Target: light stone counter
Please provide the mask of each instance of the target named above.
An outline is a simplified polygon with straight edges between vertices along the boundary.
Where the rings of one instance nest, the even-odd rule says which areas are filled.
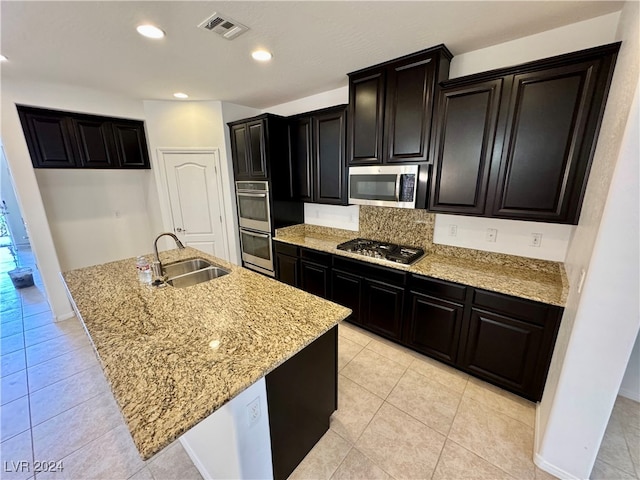
[[[274,240],[330,253],[426,276],[449,281],[558,306],[565,307],[568,285],[563,264],[507,255],[490,254],[451,247],[429,249],[429,245],[425,246],[427,253],[420,261],[410,266],[385,261],[343,251],[336,248],[338,244],[359,236],[378,239],[383,235],[366,237],[367,233],[304,225],[298,225],[277,230]],[[481,261],[477,257],[486,257],[488,261]]]
[[[190,258],[203,257],[231,271],[229,275],[182,289],[170,287],[159,288],[138,284],[134,258],[66,272],[62,275],[77,313],[85,325],[136,446],[144,460],[150,457],[347,317],[351,310],[188,247],[160,253],[163,263]],[[218,350],[210,347],[212,340],[220,340]]]

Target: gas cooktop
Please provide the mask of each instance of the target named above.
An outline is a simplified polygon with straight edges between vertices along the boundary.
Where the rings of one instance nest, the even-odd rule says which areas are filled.
[[[415,262],[425,254],[422,248],[406,246],[366,239],[357,238],[338,245],[337,249],[366,256],[385,260],[396,263],[407,264],[411,264]]]

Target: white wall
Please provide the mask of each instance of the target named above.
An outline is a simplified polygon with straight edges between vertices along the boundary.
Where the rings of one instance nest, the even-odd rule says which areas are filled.
[[[640,403],[640,335],[636,339],[620,388],[619,395],[626,397]]]
[[[36,175],[31,163],[15,104],[23,104],[56,109],[138,119],[144,119],[142,102],[121,96],[70,85],[61,85],[37,82],[13,82],[3,78],[2,85],[2,137],[8,162],[14,179],[17,195],[52,310],[59,319],[73,314],[58,273],[62,270],[57,251],[64,252],[64,262],[71,258],[67,253],[72,251],[86,263],[99,263],[107,259],[123,258],[135,250],[151,251],[152,231],[144,232],[144,225],[131,231],[124,229],[119,232],[120,240],[113,249],[111,235],[96,239],[88,229],[77,228],[67,229],[69,217],[102,215],[105,209],[113,213],[119,209],[121,216],[118,224],[125,224],[139,217],[139,205],[123,206],[117,198],[111,196],[102,198],[108,205],[99,205],[85,188],[83,197],[71,199],[61,192],[68,189],[77,189],[78,177],[71,174],[67,177],[57,179],[54,187],[61,190],[60,195],[51,190],[53,186],[49,173],[42,173],[40,180],[45,179],[46,207],[43,202]],[[139,180],[137,199],[142,199],[146,206],[157,204],[157,197],[153,177],[150,171],[131,175]],[[104,171],[86,171],[86,181],[110,183],[115,192],[122,187],[122,176],[105,176]]]
[[[626,2],[623,9],[616,38],[623,41],[618,58],[579,223],[569,247],[566,263],[570,289],[542,400],[539,406],[536,448],[536,463],[554,474],[585,479],[590,473],[638,332],[638,215],[638,129],[638,81],[640,70],[639,3]],[[587,272],[583,290],[578,293],[577,280],[583,268]]]
[[[159,148],[183,148],[187,149],[208,148],[218,148],[220,153],[224,203],[222,207],[227,227],[230,261],[240,265],[240,250],[238,234],[234,184],[227,122],[260,114],[259,110],[216,101],[197,102],[169,101],[143,101],[152,162],[156,175],[156,181],[161,189],[166,187],[160,183],[159,169],[162,168],[158,152]],[[170,206],[161,195],[159,204],[162,220],[156,229],[157,233],[171,228]]]
[[[17,248],[29,246],[29,241],[20,210],[19,204],[15,194],[12,177],[7,163],[3,148],[0,142],[0,200],[4,201],[7,208],[7,213],[5,217],[12,237],[12,241]]]
[[[271,113],[284,116],[288,116],[320,109],[337,105],[348,103],[348,86],[306,97],[289,102],[264,109],[264,113]]]
[[[359,230],[359,205],[342,206],[304,203],[304,215],[305,223],[309,224],[355,231]]]

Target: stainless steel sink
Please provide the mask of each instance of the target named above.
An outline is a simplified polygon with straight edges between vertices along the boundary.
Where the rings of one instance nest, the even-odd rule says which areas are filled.
[[[196,258],[167,264],[163,268],[163,272],[167,278],[166,283],[176,288],[183,288],[214,279],[229,274],[229,271],[213,264],[206,260],[201,258]]]
[[[166,277],[170,278],[204,269],[213,265],[210,262],[202,258],[196,258],[187,260],[170,263],[163,266],[163,272]]]

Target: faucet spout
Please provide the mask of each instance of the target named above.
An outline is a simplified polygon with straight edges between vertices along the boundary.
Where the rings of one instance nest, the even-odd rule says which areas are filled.
[[[185,248],[181,241],[180,241],[176,235],[170,232],[165,232],[160,234],[155,238],[154,243],[154,250],[156,262],[159,264],[159,271],[162,276],[163,274],[163,269],[162,264],[160,260],[158,250],[157,243],[160,238],[164,236],[169,236],[173,238],[176,244],[179,249],[183,249]]]

